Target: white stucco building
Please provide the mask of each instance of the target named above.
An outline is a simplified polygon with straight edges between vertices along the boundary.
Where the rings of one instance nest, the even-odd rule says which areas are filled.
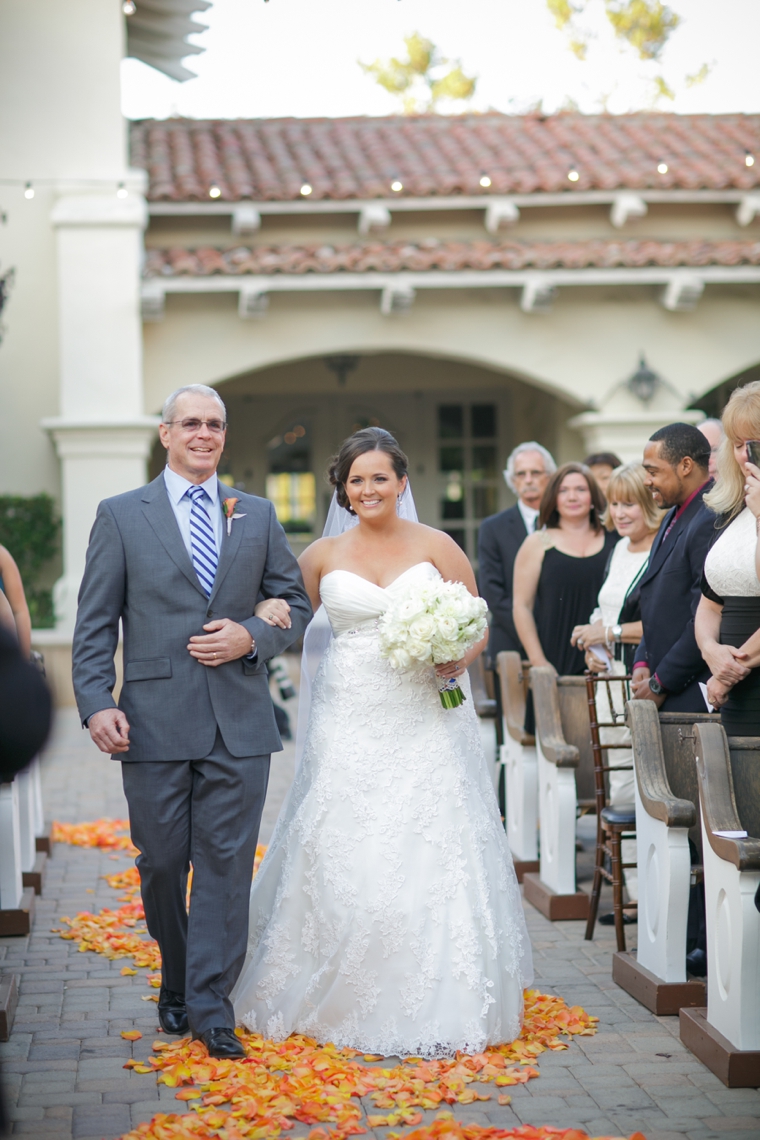
[[[128,131],[119,109],[119,67],[129,26],[130,52],[180,78],[193,0],[148,0],[126,19],[119,0],[4,0],[0,10],[0,208],[0,273],[13,265],[17,277],[4,317],[0,380],[11,414],[2,461],[1,491],[28,494],[46,490],[59,497],[64,523],[63,569],[56,595],[61,643],[70,635],[89,528],[99,499],[137,485],[160,467],[154,418],[168,393],[184,382],[217,385],[231,413],[225,476],[257,494],[274,494],[297,547],[320,528],[326,496],[323,474],[328,456],[354,425],[378,421],[395,432],[408,453],[422,519],[452,531],[472,556],[479,519],[510,502],[499,472],[508,451],[523,438],[537,438],[564,460],[605,448],[632,459],[653,429],[672,419],[701,416],[687,410],[760,371],[760,116],[469,116],[371,119],[137,123]],[[662,380],[647,401],[627,384],[642,355]]]

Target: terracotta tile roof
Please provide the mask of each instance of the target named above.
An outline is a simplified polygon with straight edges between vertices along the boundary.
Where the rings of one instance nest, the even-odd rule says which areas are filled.
[[[180,119],[135,122],[131,129],[132,164],[150,171],[150,201],[208,201],[210,186],[219,186],[221,200],[299,200],[303,183],[312,185],[311,199],[363,199],[395,197],[390,184],[396,179],[404,185],[399,197],[414,197],[628,189],[749,189],[760,186],[760,115],[683,115],[669,114],[516,116],[488,113],[482,115],[316,119],[227,120],[203,121]],[[758,157],[753,167],[745,166],[746,151]],[[479,185],[483,174],[491,179],[490,188]],[[571,169],[578,171],[578,181],[567,180]],[[667,174],[657,173],[660,162],[668,165]]]
[[[418,244],[371,241],[342,246],[310,245],[238,247],[233,249],[199,248],[150,249],[146,253],[145,275],[151,277],[230,275],[317,274],[410,271],[511,270],[600,267],[679,267],[760,265],[760,241],[682,241],[678,242],[593,240],[578,242],[543,242],[529,243],[512,241],[459,243],[425,240]]]

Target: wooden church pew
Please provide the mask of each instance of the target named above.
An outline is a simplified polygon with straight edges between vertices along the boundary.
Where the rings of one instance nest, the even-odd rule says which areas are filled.
[[[506,831],[518,879],[522,883],[525,873],[539,872],[538,845],[538,783],[535,738],[524,730],[525,710],[530,665],[522,662],[519,653],[504,651],[497,655],[497,666],[501,692],[503,716],[503,743],[501,747],[501,759],[505,780]]]
[[[629,701],[626,706],[634,756],[638,876],[638,938],[636,952],[622,951],[613,955],[613,980],[658,1016],[675,1015],[682,1007],[704,1004],[705,985],[703,980],[686,978],[686,944],[690,886],[695,869],[691,865],[689,838],[701,850],[697,782],[694,755],[694,724],[720,720],[711,714],[660,713],[651,701]]]
[[[550,920],[584,920],[588,917],[589,895],[576,887],[576,822],[578,811],[593,810],[595,806],[594,779],[585,677],[557,677],[552,667],[533,667],[530,673],[530,685],[533,695],[535,713],[540,829],[540,873],[524,875],[524,896]]]
[[[760,885],[760,738],[727,737],[720,724],[699,724],[694,731],[700,801],[707,929],[708,983],[707,1008],[680,1011],[680,1040],[728,1086],[760,1088],[760,918],[755,899]]]

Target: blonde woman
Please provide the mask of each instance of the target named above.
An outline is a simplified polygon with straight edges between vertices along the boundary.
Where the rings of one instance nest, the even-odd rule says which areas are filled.
[[[610,477],[607,492],[609,503],[602,520],[608,531],[616,530],[620,537],[611,554],[606,576],[598,595],[598,605],[587,624],[574,628],[571,640],[573,645],[585,649],[587,667],[595,672],[610,672],[621,675],[632,669],[634,652],[642,636],[638,586],[647,567],[650,550],[662,518],[662,511],[657,508],[644,482],[644,469],[640,463],[634,462],[617,467]],[[619,746],[606,753],[609,766],[631,766],[630,731],[622,722],[619,728],[601,728],[601,743]],[[621,805],[634,803],[634,774],[632,770],[609,773],[610,804]],[[597,687],[597,710],[601,721],[611,721],[610,694],[617,714],[624,712],[624,694],[621,684]],[[625,871],[625,880],[630,902],[637,901],[637,871],[632,868]],[[625,839],[622,843],[623,862],[632,863],[636,860],[636,840]],[[598,917],[601,924],[612,925],[615,916],[611,912]],[[624,922],[634,922],[633,916],[624,912]]]
[[[571,644],[585,651],[587,665],[592,671],[603,672],[608,667],[594,647],[610,659],[616,659],[630,670],[634,650],[641,640],[642,632],[637,586],[647,565],[650,550],[662,518],[662,511],[657,508],[644,482],[644,470],[639,462],[619,466],[612,474],[608,486],[608,506],[602,518],[607,531],[616,531],[620,537],[612,552],[604,581],[598,595],[598,604],[587,624],[575,626],[571,636]]]
[[[734,391],[723,413],[724,439],[718,450],[716,484],[705,497],[705,504],[719,516],[717,538],[707,555],[703,580],[703,595],[695,618],[695,637],[712,675],[708,683],[708,696],[714,706],[719,708],[726,734],[737,736],[760,736],[760,581],[758,577],[758,521],[760,517],[760,469],[749,461],[747,444],[760,438],[760,382],[754,382]]]

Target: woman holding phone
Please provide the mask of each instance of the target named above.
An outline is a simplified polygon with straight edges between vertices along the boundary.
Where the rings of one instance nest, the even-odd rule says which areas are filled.
[[[728,736],[760,736],[760,582],[758,578],[760,513],[760,382],[754,382],[734,391],[721,417],[726,435],[718,451],[716,484],[705,497],[705,504],[719,516],[717,538],[707,555],[702,586],[703,594],[695,620],[695,638],[712,675],[706,690],[713,706],[719,708],[723,725]]]

